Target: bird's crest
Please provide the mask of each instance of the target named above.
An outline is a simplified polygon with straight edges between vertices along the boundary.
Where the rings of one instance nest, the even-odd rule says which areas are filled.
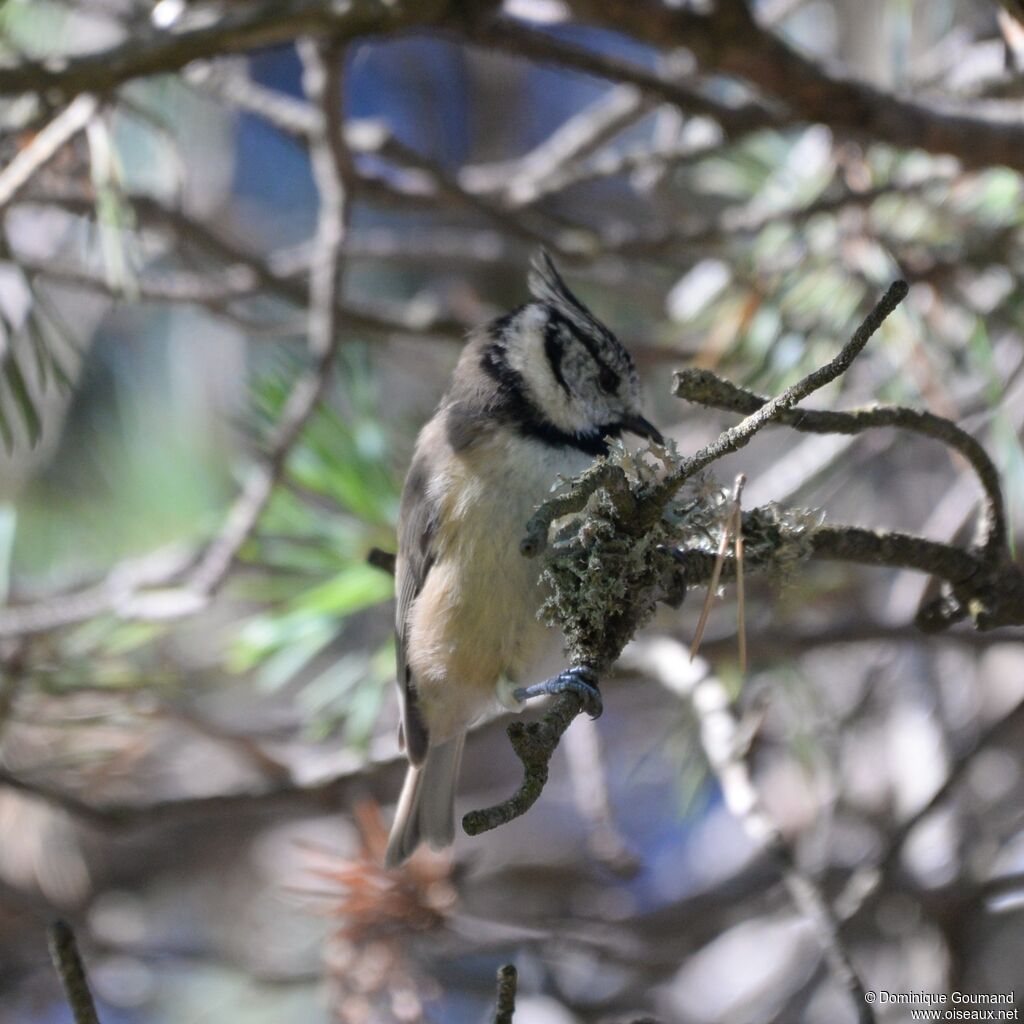
[[[548,251],[542,246],[532,258],[527,282],[531,295],[538,301],[551,307],[571,322],[584,334],[601,339],[613,340],[611,333],[570,290],[558,271]]]

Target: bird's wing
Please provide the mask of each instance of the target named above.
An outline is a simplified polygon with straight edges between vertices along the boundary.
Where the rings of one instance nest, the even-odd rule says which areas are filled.
[[[412,604],[421,591],[434,561],[433,543],[437,521],[437,510],[427,491],[431,474],[427,458],[420,452],[415,457],[408,473],[403,491],[399,523],[399,549],[396,567],[396,593],[397,675],[401,712],[401,731],[409,760],[415,765],[421,764],[427,754],[428,732],[418,706],[416,689],[407,657],[407,634],[409,617]]]

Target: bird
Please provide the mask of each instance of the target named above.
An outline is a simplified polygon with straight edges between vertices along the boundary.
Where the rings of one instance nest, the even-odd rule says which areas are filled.
[[[439,850],[453,843],[455,794],[466,733],[476,721],[503,708],[520,712],[530,698],[574,689],[589,708],[600,708],[593,671],[579,664],[530,687],[519,685],[550,645],[552,631],[536,618],[544,596],[537,563],[521,554],[520,543],[528,519],[560,479],[576,476],[625,432],[662,443],[664,438],[641,413],[641,392],[634,361],[617,337],[570,291],[546,249],[532,258],[528,279],[530,301],[470,333],[439,407],[419,433],[400,501],[396,579],[397,678],[400,712],[399,741],[409,761],[384,859],[389,868],[403,863],[422,842]]]

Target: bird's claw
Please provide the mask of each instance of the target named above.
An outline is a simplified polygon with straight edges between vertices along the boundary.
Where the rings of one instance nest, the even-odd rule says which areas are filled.
[[[582,665],[576,665],[543,682],[515,690],[514,697],[521,702],[537,697],[569,692],[575,693],[579,697],[584,710],[593,719],[600,717],[603,711],[603,703],[599,689],[597,676],[593,669]]]

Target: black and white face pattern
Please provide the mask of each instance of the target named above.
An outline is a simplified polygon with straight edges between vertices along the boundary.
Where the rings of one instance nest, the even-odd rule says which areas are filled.
[[[640,415],[640,387],[632,357],[613,334],[569,290],[543,249],[533,261],[529,282],[534,301],[491,325],[494,342],[484,354],[483,367],[515,405],[514,414],[521,430],[554,444],[568,444],[595,455],[608,449],[604,439],[627,430],[660,440],[660,434]]]

